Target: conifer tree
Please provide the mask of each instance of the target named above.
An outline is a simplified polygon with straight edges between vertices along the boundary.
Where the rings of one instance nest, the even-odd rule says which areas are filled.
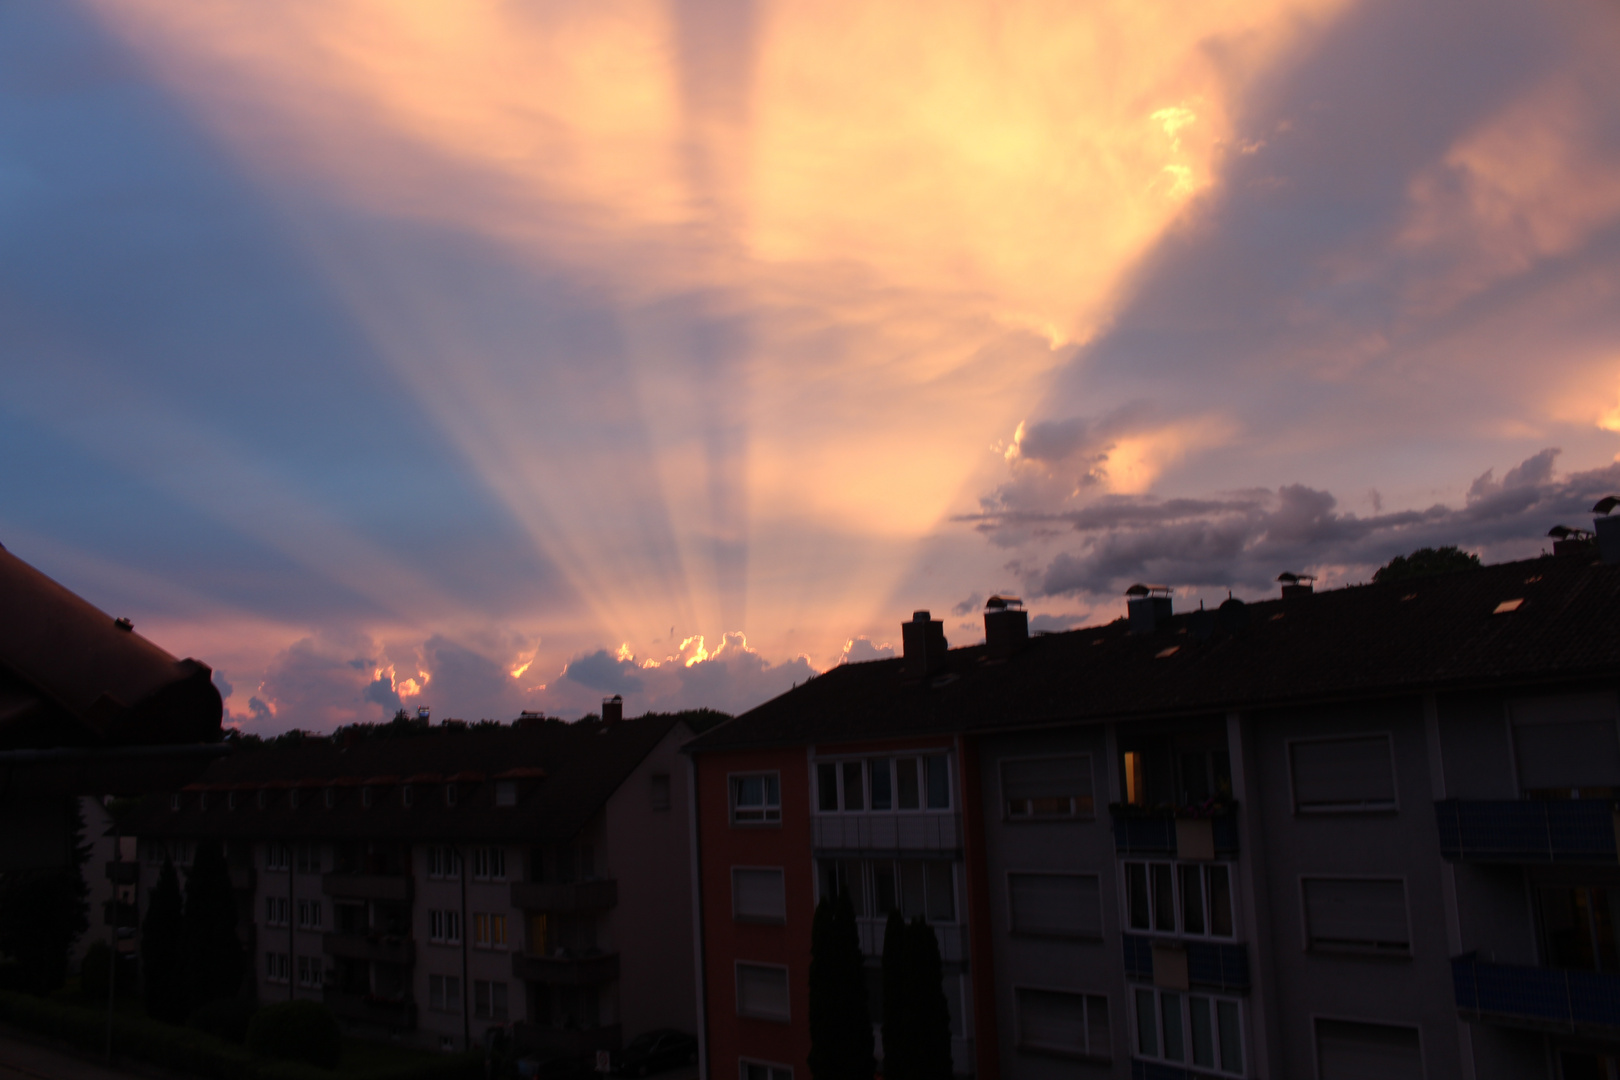
[[[0,950],[17,959],[24,987],[37,994],[56,990],[66,979],[70,947],[88,927],[88,891],[82,872],[91,850],[84,837],[84,821],[76,798],[63,805],[71,838],[66,862],[63,866],[7,872],[0,882]]]
[[[883,1070],[884,1080],[916,1080],[917,1072],[908,1005],[910,997],[910,960],[909,937],[905,922],[899,910],[890,910],[885,930],[882,958],[882,987],[883,1005],[882,1022]]]
[[[918,915],[906,928],[908,979],[906,1010],[909,1044],[915,1070],[911,1080],[950,1080],[952,1073],[950,1014],[943,989],[943,966],[935,931]]]
[[[876,1067],[864,967],[854,909],[847,892],[840,891],[836,899],[824,897],[816,911],[812,927],[812,955],[810,971],[809,1023],[811,1038],[809,1065],[813,1080],[872,1080]]]
[[[166,857],[157,885],[149,895],[146,915],[142,923],[141,952],[146,1012],[152,1017],[173,1023],[182,1023],[188,1014],[189,998],[186,982],[185,931],[180,885],[173,863]]]
[[[243,981],[245,957],[236,930],[237,912],[236,903],[222,846],[216,842],[205,842],[198,845],[184,888],[184,924],[186,984],[190,1006],[195,1007],[217,999],[237,997]]]

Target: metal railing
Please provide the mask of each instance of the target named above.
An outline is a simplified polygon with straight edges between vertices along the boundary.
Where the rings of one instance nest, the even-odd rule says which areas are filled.
[[[1451,960],[1458,1015],[1474,1022],[1540,1029],[1604,1034],[1611,1038],[1620,1031],[1620,973],[1578,971],[1484,962],[1472,953]]]
[[[1434,803],[1442,856],[1449,861],[1472,862],[1546,863],[1615,862],[1617,854],[1614,802],[1605,800],[1452,800]]]

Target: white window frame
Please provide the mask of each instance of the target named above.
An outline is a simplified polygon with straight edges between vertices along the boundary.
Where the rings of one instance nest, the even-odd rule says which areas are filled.
[[[265,954],[266,962],[266,982],[278,984],[287,984],[290,979],[290,963],[288,953],[268,950]]]
[[[462,990],[460,975],[429,974],[429,999],[428,1006],[430,1010],[439,1012],[458,1013],[462,1010]],[[453,983],[455,992],[453,1003],[449,992]],[[436,995],[434,984],[436,980],[438,984]]]
[[[266,897],[265,925],[281,927],[288,925],[290,916],[288,897],[271,895]]]
[[[1298,875],[1297,896],[1300,921],[1302,951],[1319,955],[1332,955],[1371,958],[1385,957],[1396,960],[1411,960],[1415,954],[1410,884],[1404,875],[1317,873]],[[1306,881],[1362,881],[1399,882],[1402,888],[1407,932],[1406,950],[1402,951],[1379,950],[1372,947],[1362,948],[1352,944],[1314,944],[1305,895]]]
[[[760,925],[786,925],[787,892],[785,877],[785,867],[778,865],[774,866],[764,865],[733,865],[731,871],[732,917],[735,922]],[[739,871],[775,873],[782,881],[783,909],[781,917],[764,917],[740,914],[737,909],[737,875]]]
[[[1092,754],[1087,750],[1045,756],[1037,755],[1019,755],[1000,758],[997,764],[997,778],[999,787],[1001,818],[1004,822],[1019,823],[1091,821],[1096,819],[1096,786],[1095,765]],[[1010,809],[1010,802],[1006,793],[1007,786],[1005,768],[1006,764],[1030,761],[1043,761],[1055,759],[1085,759],[1085,773],[1091,782],[1091,808],[1084,811],[1076,806],[1071,812],[1062,814],[1042,814],[1014,815]],[[1071,806],[1078,800],[1071,798]]]
[[[1248,1035],[1247,1010],[1243,998],[1235,995],[1207,992],[1196,988],[1188,990],[1167,990],[1141,984],[1127,984],[1128,1044],[1133,1057],[1184,1069],[1204,1075],[1239,1078],[1251,1076],[1252,1057],[1247,1042]],[[1210,1001],[1212,1034],[1214,1039],[1215,1064],[1208,1066],[1193,1064],[1191,1000],[1194,996]],[[1238,1014],[1239,1047],[1243,1068],[1236,1072],[1225,1070],[1220,1063],[1221,1051],[1218,1003],[1235,1004]],[[1176,994],[1180,1000],[1183,1045],[1186,1051],[1183,1060],[1177,1061],[1164,1055],[1163,1009],[1162,1000],[1165,994]],[[1151,1055],[1142,1051],[1139,1038],[1138,993],[1151,993],[1154,1003],[1153,1021],[1156,1040],[1156,1053]]]
[[[509,929],[506,912],[476,912],[472,914],[473,924],[473,947],[481,950],[504,951],[509,948],[510,940]],[[500,921],[500,941],[495,940],[496,919]]]
[[[787,965],[738,959],[734,963],[734,993],[736,1014],[740,1017],[787,1024],[792,1022],[792,993],[790,969]],[[770,1015],[761,1013],[744,1011],[741,990],[741,975],[744,968],[780,970],[783,974],[787,989],[788,1009],[783,1015]]]
[[[883,754],[831,755],[814,756],[811,761],[810,774],[812,813],[823,816],[854,814],[950,814],[956,812],[960,804],[954,752],[947,748],[933,747],[922,749],[905,749]],[[877,760],[889,762],[891,771],[891,807],[874,811],[872,804],[871,765]],[[919,806],[915,808],[900,808],[899,803],[898,763],[902,759],[916,762]],[[942,807],[928,807],[927,761],[932,758],[944,759],[945,764],[947,806]],[[857,761],[861,766],[863,809],[846,810],[847,801],[845,794],[845,765]],[[820,768],[823,764],[835,766],[837,797],[835,810],[823,810],[820,804]]]
[[[782,818],[782,788],[779,770],[755,770],[727,774],[727,789],[730,824],[734,827],[751,828],[780,827]],[[775,804],[763,800],[757,808],[751,806],[741,811],[738,804],[739,782],[751,778],[768,778],[775,781],[776,799]],[[740,812],[759,813],[760,817],[743,819],[738,816]]]
[[[472,850],[472,878],[477,881],[506,881],[506,852],[503,846],[477,846]]]
[[[316,899],[305,899],[301,898],[296,901],[296,910],[297,924],[300,929],[313,930],[320,930],[324,924],[322,900]]]
[[[1118,880],[1122,932],[1128,934],[1225,942],[1235,942],[1241,939],[1240,910],[1238,906],[1236,864],[1218,860],[1207,862],[1158,859],[1128,858],[1120,861]],[[1134,927],[1131,922],[1129,886],[1130,865],[1165,865],[1170,866],[1175,925],[1172,931]],[[1208,868],[1219,866],[1226,868],[1229,908],[1231,912],[1233,933],[1229,936],[1214,934],[1210,928],[1212,907]],[[1199,867],[1203,897],[1205,930],[1202,934],[1185,931],[1185,913],[1181,867]],[[1149,869],[1148,878],[1150,912],[1153,907],[1152,895],[1153,877]]]
[[[1075,941],[1102,941],[1105,935],[1103,912],[1104,897],[1101,874],[1047,869],[1027,869],[1009,868],[1004,877],[1008,917],[1008,931],[1010,936],[1021,938]],[[1097,883],[1099,925],[1096,934],[1074,934],[1021,930],[1013,923],[1014,912],[1012,882],[1013,876],[1031,876],[1089,878]],[[1046,989],[1041,987],[1026,987],[1026,989]],[[1079,992],[1065,990],[1061,992]]]
[[[739,1080],[748,1080],[748,1069],[750,1065],[767,1069],[767,1080],[793,1080],[793,1068],[788,1065],[753,1058],[741,1057],[739,1061]]]
[[[1285,739],[1285,747],[1291,810],[1295,817],[1313,817],[1348,814],[1397,814],[1401,811],[1399,774],[1393,732],[1387,729]],[[1295,779],[1294,749],[1296,745],[1377,740],[1380,736],[1386,741],[1393,798],[1389,804],[1336,804],[1301,807]]]
[[[323,984],[322,958],[318,956],[311,956],[299,955],[297,959],[296,968],[297,985],[302,988],[309,989],[320,988]]]
[[[1320,1063],[1319,1022],[1323,1021],[1409,1030],[1417,1032],[1420,1063],[1425,1077],[1430,1075],[1422,1025],[1390,1020],[1386,1018],[1321,1014],[1311,1013],[1310,1022],[1312,1053],[1312,1077],[1319,1077]]]
[[[428,909],[428,941],[433,944],[459,945],[462,940],[462,928],[460,922],[460,911],[453,908],[446,909]]]
[[[1090,1061],[1110,1061],[1114,1059],[1113,1042],[1115,1033],[1112,998],[1106,991],[1078,990],[1073,988],[1029,985],[1014,985],[1013,990],[1014,1020],[1013,1035],[1016,1049],[1022,1053]],[[1025,1042],[1022,1037],[1022,1007],[1019,992],[1048,993],[1080,998],[1084,1012],[1082,1027],[1087,1032],[1088,1044],[1085,1051],[1076,1053],[1072,1048]],[[1089,998],[1101,998],[1106,1002],[1109,1015],[1109,1049],[1107,1054],[1096,1053],[1089,1045]]]

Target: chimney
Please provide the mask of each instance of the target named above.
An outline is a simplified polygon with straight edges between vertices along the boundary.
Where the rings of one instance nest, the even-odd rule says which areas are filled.
[[[1015,597],[992,596],[986,603],[984,618],[987,650],[990,656],[1003,659],[1013,654],[1027,642],[1029,635],[1027,614],[1023,609],[1022,601]]]
[[[1550,529],[1547,535],[1554,540],[1553,555],[1558,556],[1588,552],[1594,547],[1594,537],[1592,532],[1559,524]]]
[[[616,694],[608,698],[605,698],[602,703],[602,722],[605,727],[610,727],[623,720],[623,700],[621,695]]]
[[[1136,583],[1126,590],[1129,630],[1133,634],[1151,634],[1160,626],[1167,624],[1172,615],[1171,589],[1167,586]]]
[[[902,625],[903,649],[903,672],[907,677],[920,678],[932,673],[944,665],[948,645],[943,630],[943,623],[939,620],[932,620],[928,610],[915,611],[911,621]]]
[[[1277,581],[1282,584],[1281,594],[1283,599],[1291,599],[1313,595],[1313,590],[1314,575],[1285,572],[1278,576]]]
[[[1613,510],[1620,506],[1620,496],[1610,495],[1598,501],[1593,508],[1593,514],[1602,516],[1594,517],[1594,530],[1597,544],[1603,562],[1607,564],[1620,563],[1620,517],[1611,516]]]

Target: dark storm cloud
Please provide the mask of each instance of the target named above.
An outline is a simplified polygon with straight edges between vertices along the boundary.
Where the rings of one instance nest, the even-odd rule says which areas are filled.
[[[634,662],[617,658],[604,648],[569,661],[563,674],[564,678],[594,690],[624,694],[640,690],[644,684]]]

